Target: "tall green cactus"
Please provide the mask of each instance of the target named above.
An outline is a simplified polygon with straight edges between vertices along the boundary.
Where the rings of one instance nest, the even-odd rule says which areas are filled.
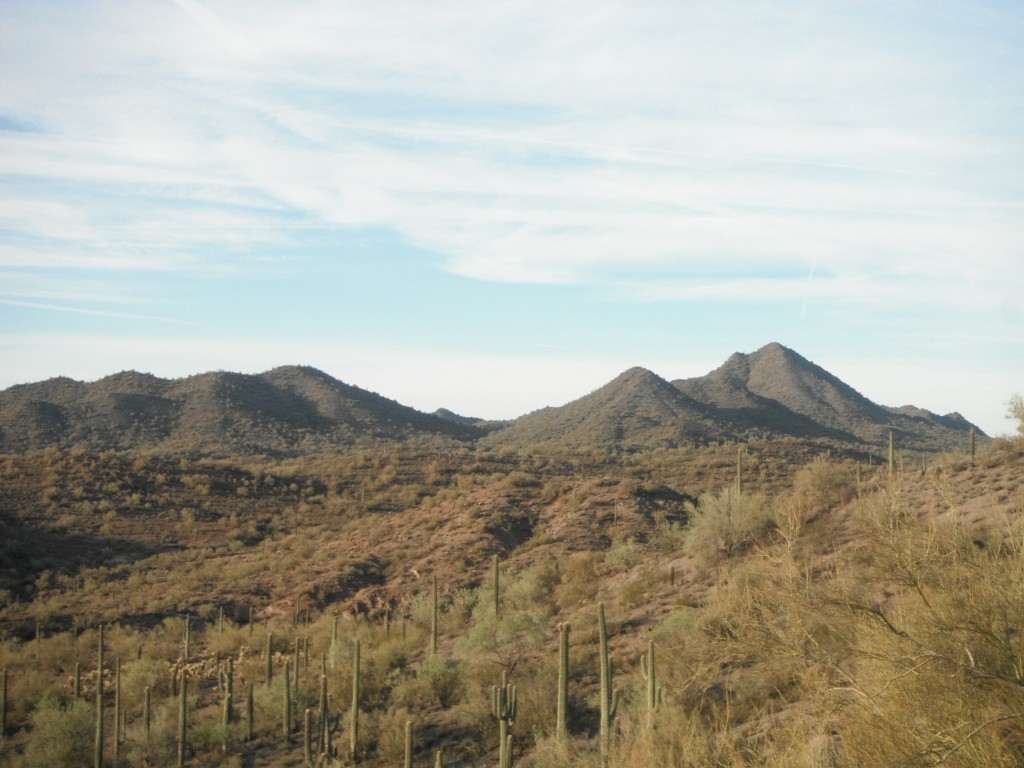
[[[333,670],[336,666],[340,648],[339,641],[339,616],[335,615],[333,618],[332,635],[330,649],[331,667]]]
[[[735,487],[737,495],[742,495],[743,491],[743,446],[737,446],[737,465]]]
[[[412,768],[413,736],[413,725],[411,720],[407,720],[405,724],[404,760],[403,764],[405,768]]]
[[[304,711],[303,724],[303,755],[304,763],[307,768],[315,768],[316,764],[313,757],[312,742],[312,714],[310,708],[307,707]]]
[[[187,612],[185,616],[184,625],[184,638],[183,642],[184,648],[184,653],[183,660],[187,663],[190,657],[191,646],[190,627],[191,622],[190,619],[190,613]]]
[[[246,708],[246,719],[245,738],[247,742],[253,740],[254,736],[254,686],[251,682],[247,685]]]
[[[233,683],[234,679],[233,668],[233,661],[229,656],[225,668],[218,670],[219,681],[222,692],[222,704],[221,721],[223,737],[222,746],[222,752],[227,754],[230,727],[234,719],[233,712]]]
[[[78,701],[81,697],[81,664],[76,661],[73,677],[73,689],[72,693],[73,701]]]
[[[151,732],[151,689],[149,685],[144,688],[143,707],[143,733],[145,741],[148,743]]]
[[[613,670],[608,651],[607,632],[604,603],[600,602],[598,606],[599,629],[600,699],[600,713],[599,730],[600,750],[603,763],[607,763],[611,734],[611,721],[616,716],[619,699],[619,692],[613,689]]]
[[[123,736],[122,722],[121,715],[122,710],[121,695],[121,667],[119,657],[115,657],[115,702],[114,706],[115,722],[113,753],[113,765],[118,766],[120,755],[120,746]]]
[[[492,706],[491,714],[499,723],[499,768],[510,768],[510,753],[508,749],[509,737],[509,732],[515,721],[517,713],[517,693],[516,686],[507,684],[507,672],[502,670],[501,686],[492,686],[491,692]]]
[[[177,753],[177,768],[183,768],[185,761],[187,738],[187,673],[183,668],[181,675],[179,690]]]
[[[888,474],[890,481],[894,476],[894,433],[890,429],[888,437]]]
[[[222,718],[225,728],[233,722],[233,685],[234,679],[233,660],[229,657],[224,667],[218,670],[219,683],[222,691]]]
[[[94,768],[103,768],[104,717],[103,689],[104,671],[104,659],[103,654],[104,650],[103,625],[98,627],[98,653],[96,695],[96,711],[94,757]]]
[[[556,713],[556,738],[560,741],[565,741],[567,734],[568,688],[569,642],[570,624],[562,622],[558,624],[559,636],[559,666]]]
[[[265,660],[265,681],[268,686],[271,684],[273,676],[273,633],[268,631],[266,637]]]
[[[432,578],[432,603],[431,626],[431,640],[430,651],[432,656],[436,656],[438,652],[438,635],[439,613],[438,583],[436,573]]]
[[[292,720],[291,684],[290,679],[290,660],[285,660],[285,671],[283,679],[282,725],[282,733],[286,744],[289,744],[291,740]]]
[[[7,730],[8,696],[8,669],[5,667],[2,671],[2,684],[0,684],[0,741],[4,740],[6,736]]]
[[[648,714],[648,727],[653,727],[654,713],[658,710],[663,699],[663,687],[657,682],[656,675],[655,648],[653,639],[649,639],[647,654],[642,654],[640,660],[641,674],[646,683],[646,693],[645,698]]]
[[[976,441],[976,433],[974,428],[970,429],[969,443],[970,465],[973,469],[975,465]]]
[[[326,670],[321,674],[318,719],[317,749],[329,760],[334,757],[331,736],[328,689],[328,680]],[[326,666],[325,661],[322,666]]]
[[[350,718],[349,738],[350,736],[349,757],[352,762],[356,763],[357,759],[359,728],[360,675],[361,671],[360,656],[360,641],[357,637],[354,644]]]
[[[499,557],[496,553],[493,557],[493,597],[495,617],[500,617],[500,580]]]

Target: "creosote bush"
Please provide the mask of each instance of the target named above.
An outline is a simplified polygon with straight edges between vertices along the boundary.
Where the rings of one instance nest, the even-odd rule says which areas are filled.
[[[982,446],[974,468],[961,455],[892,480],[867,472],[856,486],[856,465],[807,449],[800,460],[751,445],[741,493],[727,485],[735,472],[736,445],[662,450],[618,457],[590,452],[557,459],[510,452],[429,453],[429,461],[411,462],[409,449],[288,462],[240,472],[232,461],[187,463],[189,473],[212,477],[206,495],[153,511],[177,526],[177,508],[193,508],[196,534],[225,537],[139,557],[141,565],[92,565],[70,574],[52,567],[29,582],[38,599],[2,606],[0,666],[11,667],[11,726],[0,766],[79,764],[44,749],[70,743],[91,758],[96,631],[86,628],[74,640],[66,627],[105,623],[107,634],[108,741],[112,736],[113,659],[122,657],[122,702],[130,709],[121,765],[173,765],[177,718],[170,673],[182,652],[182,613],[191,611],[188,763],[193,765],[300,764],[302,712],[319,704],[320,653],[325,653],[335,748],[346,750],[353,639],[361,639],[359,758],[367,768],[401,764],[406,720],[416,720],[416,765],[431,763],[435,747],[443,747],[447,764],[495,764],[498,749],[490,693],[505,668],[518,691],[514,738],[517,766],[603,766],[599,745],[597,600],[607,604],[609,650],[620,704],[611,722],[607,766],[794,766],[819,768],[1021,765],[1024,740],[1024,538],[1019,450],[1000,443]],[[64,489],[118,535],[127,516],[115,498],[99,499],[88,477],[71,476],[66,465],[55,478],[54,515],[77,519]],[[567,737],[555,740],[558,625],[571,623]],[[650,638],[657,646],[657,680],[665,699],[649,716],[639,660]],[[235,722],[222,730],[217,663],[234,662]],[[311,652],[297,688],[282,678],[296,638],[309,639]],[[443,587],[440,652],[428,653],[434,571]],[[101,478],[110,494],[140,494],[133,514],[144,515],[156,495],[115,477]],[[295,731],[288,747],[280,734],[284,685],[290,686]],[[274,683],[265,687],[262,652],[268,627],[275,635]],[[246,693],[255,681],[256,738],[243,742]],[[129,618],[157,603],[164,622],[115,622],[114,600]],[[502,550],[500,614],[491,599],[491,555]],[[151,736],[142,738],[141,696],[148,685],[153,698]],[[153,457],[131,471],[161,473],[173,484],[176,468]],[[460,537],[458,548],[444,548],[445,537],[476,523],[483,544]],[[84,701],[70,702],[70,673],[76,661],[82,664]],[[250,631],[245,620],[249,598],[271,621]],[[333,613],[340,614],[338,652],[331,654]],[[47,620],[37,649],[32,630],[38,616]],[[215,622],[221,604],[230,608],[223,633]],[[419,502],[428,468],[432,502]],[[385,638],[381,612],[392,607],[390,635]],[[219,527],[246,526],[245,542]],[[402,631],[400,613],[410,608],[414,618]],[[257,585],[245,600],[236,596],[249,581]],[[285,512],[259,512],[263,500]]]

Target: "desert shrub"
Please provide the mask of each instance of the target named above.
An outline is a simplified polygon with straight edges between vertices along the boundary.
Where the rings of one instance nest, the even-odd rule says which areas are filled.
[[[679,551],[684,545],[687,532],[685,526],[673,522],[660,525],[652,535],[650,539],[650,546],[662,555],[668,555]]]
[[[605,563],[614,570],[627,570],[635,566],[641,559],[641,554],[632,540],[626,539],[620,539],[615,541],[609,549],[605,552]]]
[[[856,491],[856,465],[849,461],[838,463],[832,461],[826,456],[820,456],[797,471],[794,479],[794,487],[797,492],[805,495],[826,511],[841,505],[852,499]]]
[[[496,669],[504,669],[512,673],[520,663],[530,655],[543,640],[543,633],[548,617],[539,611],[523,610],[505,613],[496,618],[492,609],[481,607],[474,618],[472,629],[457,644],[458,651],[463,654],[474,664],[490,668],[492,678]]]
[[[124,750],[129,765],[147,766],[174,765],[177,745],[178,699],[172,696],[164,699],[158,703],[154,702],[151,718],[151,728],[147,738],[140,724],[130,726],[127,732]]]
[[[601,552],[586,552],[574,555],[562,561],[559,568],[560,580],[554,596],[556,605],[560,611],[575,609],[592,602],[595,598],[600,580],[598,573],[598,566],[602,558]]]
[[[438,656],[428,655],[415,675],[405,674],[398,677],[391,692],[391,700],[392,704],[418,710],[435,704],[447,709],[458,700],[462,692],[463,685],[460,664],[454,661],[446,660]]]
[[[452,597],[450,609],[447,615],[449,629],[453,631],[462,629],[471,619],[480,599],[480,594],[478,590],[469,588],[458,589]]]
[[[513,577],[504,577],[502,584],[501,604],[505,610],[516,610],[545,609],[550,606],[553,594],[561,578],[557,561],[549,557],[537,564],[520,572]],[[492,601],[488,599],[488,607],[493,613]]]
[[[122,664],[122,692],[128,702],[141,701],[146,687],[150,687],[152,695],[164,696],[170,694],[171,672],[167,663],[161,660],[146,657]]]
[[[515,488],[524,488],[534,486],[538,484],[536,479],[531,475],[526,472],[519,470],[511,471],[507,476],[507,480],[510,485]]]
[[[92,762],[92,749],[94,741],[94,707],[82,699],[65,706],[55,697],[47,696],[38,703],[30,718],[32,735],[20,764],[26,768],[51,768],[55,766],[89,766]]]
[[[411,597],[406,605],[407,615],[410,621],[415,625],[421,628],[427,628],[431,626],[433,611],[433,602],[432,589],[429,582],[424,589]],[[439,614],[443,614],[451,603],[451,597],[439,591],[438,598],[438,608]]]
[[[765,498],[759,494],[738,493],[732,488],[726,488],[716,493],[708,493],[701,496],[697,504],[688,504],[689,521],[685,549],[694,559],[707,565],[713,565],[748,550],[771,531],[775,524]]]
[[[461,672],[461,665],[455,661],[442,659],[438,656],[427,656],[417,673],[417,677],[423,682],[435,702],[444,709],[453,705],[460,697],[463,688]]]
[[[843,712],[843,756],[854,764],[921,765],[925,764],[1010,766],[1024,761],[1024,692],[1021,688],[1024,652],[1024,528],[1017,520],[984,542],[960,524],[920,519],[898,485],[884,489],[862,508],[858,521],[866,543],[860,566],[846,575],[846,603],[857,621],[856,644],[850,653],[858,665],[848,684],[871,704],[846,707]]]
[[[376,741],[378,753],[388,765],[397,765],[402,763],[404,754],[405,740],[405,725],[407,721],[416,721],[413,711],[403,706],[394,706],[380,713],[372,726],[376,734]]]

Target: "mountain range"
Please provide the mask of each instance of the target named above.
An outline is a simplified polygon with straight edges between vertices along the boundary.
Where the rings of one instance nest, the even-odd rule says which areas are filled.
[[[289,366],[254,375],[214,371],[171,381],[131,370],[86,383],[62,377],[0,390],[0,453],[23,453],[52,447],[93,450],[146,450],[217,455],[236,454],[293,455],[391,441],[441,439],[495,446],[638,449],[758,436],[812,438],[854,446],[884,446],[891,430],[903,450],[938,451],[965,446],[972,428],[980,438],[984,433],[957,413],[939,415],[911,406],[893,408],[875,404],[830,373],[780,344],[771,343],[750,354],[735,353],[721,366],[703,377],[669,381],[644,368],[631,368],[597,390],[563,406],[544,408],[509,422],[487,422],[441,409],[430,415],[339,380],[311,367]]]

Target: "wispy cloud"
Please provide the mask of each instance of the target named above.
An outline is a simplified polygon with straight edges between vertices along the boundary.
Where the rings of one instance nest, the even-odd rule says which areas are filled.
[[[290,3],[201,0],[116,4],[85,0],[54,11],[45,4],[7,4],[0,32],[0,267],[41,279],[36,295],[4,295],[55,312],[126,312],[115,300],[85,304],[64,298],[66,276],[207,276],[286,272],[309,250],[338,260],[373,259],[347,249],[353,232],[384,231],[447,274],[469,281],[528,286],[581,286],[600,301],[647,305],[651,311],[703,302],[738,307],[781,301],[807,317],[817,305],[856,313],[867,307],[902,329],[911,307],[919,324],[951,335],[966,315],[1019,350],[1020,285],[1024,285],[1021,122],[1022,10],[1010,4],[775,3],[633,4],[532,1],[483,6],[464,0],[375,4],[313,0]],[[227,306],[233,285],[205,292]]]

